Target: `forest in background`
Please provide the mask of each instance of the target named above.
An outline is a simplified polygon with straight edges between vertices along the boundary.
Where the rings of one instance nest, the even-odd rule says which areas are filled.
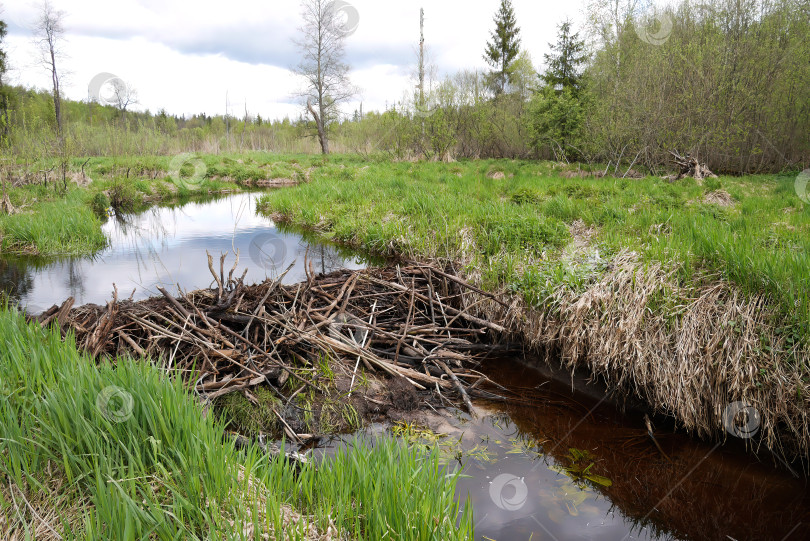
[[[502,3],[492,38],[504,53],[500,68],[464,71],[423,83],[422,91],[403,96],[386,111],[350,114],[331,119],[327,126],[333,152],[399,159],[532,158],[585,163],[621,172],[629,167],[642,167],[657,175],[669,167],[671,150],[696,156],[716,172],[738,174],[805,169],[810,163],[810,3],[805,0],[710,0],[702,4],[687,0],[662,10],[643,9],[637,2],[598,0],[590,5],[588,25],[580,30],[563,21],[538,74],[528,51],[519,48],[519,25],[508,1]],[[182,152],[226,152],[259,150],[284,153],[319,152],[314,122],[303,114],[297,119],[266,121],[259,116],[211,116],[203,113],[187,118],[96,103],[61,100],[63,131],[58,130],[52,91],[2,85],[0,123],[3,153],[25,164],[52,157],[164,155]]]

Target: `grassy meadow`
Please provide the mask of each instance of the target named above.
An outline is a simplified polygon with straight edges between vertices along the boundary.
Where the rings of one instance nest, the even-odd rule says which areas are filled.
[[[530,161],[490,160],[455,163],[376,163],[322,167],[310,183],[262,195],[260,209],[282,221],[317,233],[321,237],[383,255],[402,255],[413,258],[435,257],[464,262],[481,270],[485,286],[495,290],[504,288],[520,294],[533,306],[540,308],[561,284],[581,291],[595,272],[621,250],[637,250],[647,262],[662,262],[675,268],[679,282],[703,281],[709,276],[730,281],[749,294],[765,293],[779,305],[786,324],[806,340],[810,321],[810,208],[794,192],[795,174],[718,178],[699,183],[690,178],[673,182],[660,178],[581,178],[568,166]],[[566,251],[584,237],[594,249],[581,261],[572,263]]]

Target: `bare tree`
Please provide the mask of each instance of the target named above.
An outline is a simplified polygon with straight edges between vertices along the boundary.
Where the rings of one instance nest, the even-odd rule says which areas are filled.
[[[64,38],[64,29],[63,22],[65,15],[64,11],[54,9],[49,0],[44,0],[39,8],[40,12],[39,17],[34,28],[36,41],[41,53],[41,62],[51,75],[53,87],[53,98],[58,134],[62,135],[62,127],[60,77],[57,67],[57,62],[64,58],[61,49],[61,45]]]
[[[115,78],[110,81],[110,95],[104,98],[109,102],[113,104],[121,113],[122,117],[126,111],[128,106],[139,103],[137,91],[132,84],[119,78]]]
[[[294,41],[302,54],[302,60],[295,71],[306,80],[306,88],[301,94],[306,100],[306,105],[316,124],[317,133],[323,154],[329,154],[328,130],[331,123],[338,119],[339,104],[354,95],[355,91],[348,77],[349,67],[345,62],[345,39],[353,28],[346,25],[357,24],[350,18],[348,22],[344,17],[345,4],[334,0],[302,0],[302,16],[305,24],[299,29],[300,37]]]

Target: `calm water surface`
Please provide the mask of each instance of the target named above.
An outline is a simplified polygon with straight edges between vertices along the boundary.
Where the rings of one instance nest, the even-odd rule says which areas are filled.
[[[157,285],[173,291],[176,284],[188,291],[209,286],[213,280],[208,269],[206,251],[213,255],[215,268],[219,270],[220,253],[230,253],[226,263],[226,273],[234,263],[236,250],[240,255],[237,276],[247,269],[246,284],[257,283],[281,273],[291,264],[295,264],[285,278],[284,283],[295,283],[305,279],[304,258],[306,253],[315,272],[327,272],[341,268],[357,269],[366,266],[365,259],[351,255],[343,256],[335,247],[306,242],[300,235],[279,230],[270,219],[257,214],[255,207],[256,194],[242,193],[214,199],[171,206],[156,206],[144,212],[110,218],[102,227],[110,242],[108,247],[92,257],[46,259],[0,255],[0,288],[14,300],[34,313],[41,311],[72,296],[78,305],[89,303],[102,304],[111,299],[114,283],[118,288],[120,298],[127,298],[133,293],[136,300],[158,295]]]

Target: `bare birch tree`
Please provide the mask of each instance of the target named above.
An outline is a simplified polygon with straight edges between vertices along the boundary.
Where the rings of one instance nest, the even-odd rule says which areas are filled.
[[[110,83],[110,92],[109,101],[120,111],[123,118],[128,107],[139,103],[138,93],[134,86],[130,83],[119,78],[114,78]]]
[[[41,54],[41,62],[51,75],[53,88],[53,99],[57,128],[57,132],[61,137],[62,131],[62,126],[60,76],[57,64],[63,57],[61,46],[64,36],[64,29],[63,22],[66,12],[54,9],[49,0],[45,0],[39,7],[40,13],[34,28],[35,38]]]
[[[357,13],[349,4],[335,0],[302,0],[302,8],[303,26],[299,29],[300,35],[294,42],[302,54],[302,59],[295,71],[306,80],[306,87],[302,94],[306,101],[306,106],[316,125],[317,134],[323,154],[329,154],[329,127],[339,116],[339,104],[347,100],[356,93],[348,77],[349,67],[345,62],[345,40],[358,22],[354,19]]]

